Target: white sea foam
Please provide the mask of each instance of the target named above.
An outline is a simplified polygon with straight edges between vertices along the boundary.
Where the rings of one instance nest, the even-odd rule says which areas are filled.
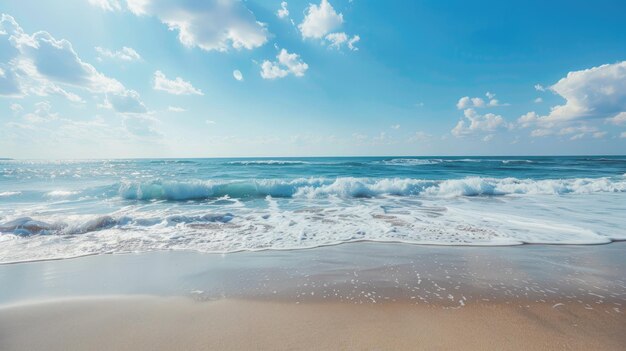
[[[269,196],[248,201],[225,198],[210,201],[205,205],[169,205],[163,202],[152,202],[139,206],[128,206],[106,215],[73,214],[67,208],[57,211],[50,210],[28,217],[9,216],[0,220],[0,262],[72,257],[90,254],[117,252],[138,252],[158,250],[195,250],[203,252],[231,252],[243,250],[297,249],[357,241],[377,241],[443,245],[517,245],[527,243],[572,244],[597,244],[626,239],[622,218],[614,214],[626,210],[622,193],[603,192],[598,196],[580,196],[573,194],[561,196],[528,195],[523,197],[497,198],[456,197],[450,198],[393,196],[368,198],[318,197],[277,198]]]
[[[47,193],[46,196],[51,197],[66,197],[77,194],[79,193],[77,191],[59,190],[55,190]]]

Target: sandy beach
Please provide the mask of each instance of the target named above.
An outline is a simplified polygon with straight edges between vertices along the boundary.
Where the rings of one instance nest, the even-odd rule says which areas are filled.
[[[509,349],[542,350],[553,349],[564,350],[621,350],[626,342],[626,336],[623,332],[626,320],[623,314],[608,314],[599,310],[590,310],[577,306],[561,306],[554,308],[547,304],[534,304],[522,307],[503,304],[471,304],[459,309],[444,309],[439,306],[416,306],[409,303],[375,304],[318,303],[300,304],[245,300],[195,301],[183,298],[123,297],[41,303],[3,309],[0,315],[0,349],[7,350],[239,350],[245,349],[284,350],[302,349],[321,350],[430,350],[434,349],[497,350]]]
[[[523,349],[620,350],[626,341],[623,305],[626,301],[624,243],[594,246],[560,246],[530,245],[514,247],[443,247],[374,243],[355,243],[307,250],[247,252],[223,255],[188,252],[157,252],[140,254],[92,256],[66,260],[0,265],[0,280],[12,289],[0,290],[0,350],[83,350],[302,349],[330,350],[335,349],[460,349],[479,350]]]

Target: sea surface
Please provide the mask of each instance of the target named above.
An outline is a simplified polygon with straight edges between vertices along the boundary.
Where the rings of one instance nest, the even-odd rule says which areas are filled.
[[[0,263],[66,258],[95,254],[139,252],[162,250],[190,250],[221,253],[248,250],[300,249],[358,241],[402,242],[418,244],[446,245],[603,244],[626,239],[626,156],[578,157],[371,157],[337,158],[163,159],[42,161],[32,160],[0,160]]]

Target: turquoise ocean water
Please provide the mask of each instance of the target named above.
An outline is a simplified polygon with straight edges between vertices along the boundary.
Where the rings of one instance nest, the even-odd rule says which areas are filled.
[[[49,161],[0,160],[0,262],[9,262],[72,257],[91,254],[137,252],[160,250],[195,250],[203,252],[231,252],[245,250],[306,248],[362,240],[444,245],[515,245],[527,243],[570,244],[597,244],[626,239],[626,156],[597,157],[373,157],[337,158],[166,159]]]

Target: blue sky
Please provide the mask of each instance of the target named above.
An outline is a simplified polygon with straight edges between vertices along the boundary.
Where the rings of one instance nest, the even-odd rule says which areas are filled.
[[[626,4],[622,1],[529,1],[517,2],[485,1],[400,1],[380,2],[360,0],[253,1],[77,0],[56,1],[10,0],[0,3],[0,134],[0,157],[49,158],[391,155],[481,155],[626,154]]]

